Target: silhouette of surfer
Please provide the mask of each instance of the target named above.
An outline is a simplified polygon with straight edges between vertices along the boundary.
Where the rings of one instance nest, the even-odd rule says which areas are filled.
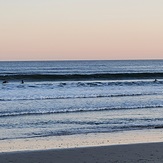
[[[157,82],[157,79],[155,79],[154,82]]]
[[[8,83],[8,82],[9,81],[5,80],[2,82],[3,84]]]
[[[22,79],[21,84],[24,84],[24,81]]]

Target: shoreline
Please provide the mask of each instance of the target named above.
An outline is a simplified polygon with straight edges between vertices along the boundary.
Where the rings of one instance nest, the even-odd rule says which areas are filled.
[[[34,151],[18,152],[4,153],[0,153],[0,162],[7,163],[12,163],[10,162],[19,163],[51,163],[64,163],[68,162],[75,163],[107,163],[107,162],[111,163],[120,162],[118,163],[129,162],[140,162],[162,163],[163,161],[163,157],[162,153],[163,149],[163,143],[143,143],[139,144],[117,145],[90,147],[73,148],[65,149],[57,149]]]
[[[163,142],[163,130],[161,129],[150,129],[146,130],[142,130],[126,131],[121,131],[114,133],[106,133],[86,134],[79,135],[61,136],[57,136],[38,138],[14,139],[8,140],[0,140],[0,153],[6,152],[10,152],[35,151],[41,150],[62,149],[66,149],[92,147],[105,146],[120,145],[133,144],[148,143],[152,143]]]
[[[162,153],[163,149],[163,129],[150,129],[152,130],[131,131],[119,132],[115,133],[93,134],[82,135],[64,136],[53,137],[41,138],[37,138],[18,140],[10,140],[0,141],[0,162],[5,163],[46,163],[65,163],[69,162],[74,163],[115,163],[137,162],[142,163],[146,162],[157,163],[163,163],[163,157]]]

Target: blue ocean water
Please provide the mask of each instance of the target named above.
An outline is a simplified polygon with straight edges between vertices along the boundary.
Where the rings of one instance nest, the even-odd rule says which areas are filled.
[[[139,60],[135,61],[130,61],[47,61],[17,62],[0,62],[0,140],[53,136],[95,133],[102,133],[132,130],[155,129],[163,126],[163,60]],[[25,82],[22,84],[22,80]],[[2,82],[7,81],[7,83]]]

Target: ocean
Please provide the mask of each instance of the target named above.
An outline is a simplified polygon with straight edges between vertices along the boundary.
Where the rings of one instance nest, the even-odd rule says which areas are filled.
[[[163,127],[163,60],[120,60],[118,61],[36,61],[0,62],[0,140],[19,139],[54,136],[72,135],[94,133],[108,133],[126,131],[155,129]]]

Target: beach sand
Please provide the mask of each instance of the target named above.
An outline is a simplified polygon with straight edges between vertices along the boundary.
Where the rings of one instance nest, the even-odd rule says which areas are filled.
[[[156,130],[128,131],[128,132],[92,134],[82,135],[63,136],[53,137],[41,138],[10,140],[0,140],[0,163],[113,163],[124,163],[122,162],[131,163],[144,163],[148,162],[155,163],[163,163],[163,142],[163,129],[158,129]]]
[[[122,162],[129,163],[144,163],[148,162],[155,163],[162,163],[163,161],[163,143],[143,143],[145,144],[140,144],[120,145],[95,147],[77,148],[63,149],[49,150],[35,151],[23,152],[1,153],[0,156],[0,162],[3,163],[124,163]]]

